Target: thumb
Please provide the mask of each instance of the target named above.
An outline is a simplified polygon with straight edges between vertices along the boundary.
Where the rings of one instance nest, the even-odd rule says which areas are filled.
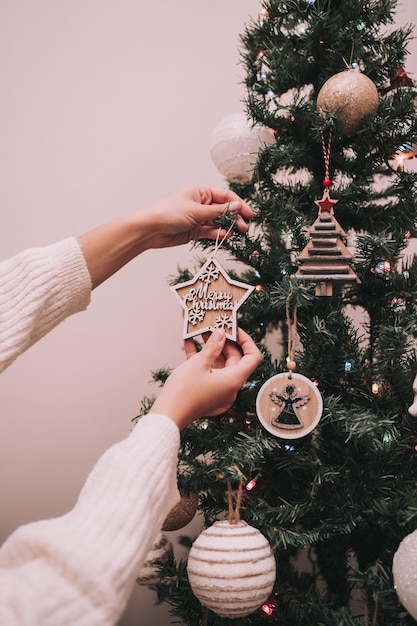
[[[226,339],[226,335],[224,329],[216,329],[209,337],[199,355],[203,357],[210,365],[219,357],[223,350],[225,343]]]

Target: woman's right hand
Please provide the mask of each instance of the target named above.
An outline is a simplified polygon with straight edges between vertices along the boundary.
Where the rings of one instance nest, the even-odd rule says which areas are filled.
[[[221,413],[227,410],[233,403],[239,390],[249,376],[262,361],[262,354],[248,334],[242,330],[238,330],[237,343],[227,340],[224,330],[216,329],[208,338],[202,349],[198,352],[193,340],[189,339],[185,341],[185,351],[188,359],[179,366],[170,374],[152,408],[152,412],[164,414],[170,417],[181,430],[198,418]]]

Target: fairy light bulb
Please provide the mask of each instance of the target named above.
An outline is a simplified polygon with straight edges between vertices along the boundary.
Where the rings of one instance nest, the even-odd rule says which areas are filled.
[[[274,613],[275,607],[273,603],[271,602],[267,602],[262,605],[260,610],[265,614],[265,615],[270,616]]]
[[[352,358],[346,358],[344,365],[344,371],[347,373],[354,371],[354,362]]]
[[[374,270],[377,274],[383,274],[386,276],[390,273],[391,269],[391,265],[390,261],[386,260],[385,260],[378,262]]]
[[[256,487],[257,481],[259,477],[259,474],[257,474],[254,478],[250,479],[246,484],[245,488],[247,491],[251,491]]]

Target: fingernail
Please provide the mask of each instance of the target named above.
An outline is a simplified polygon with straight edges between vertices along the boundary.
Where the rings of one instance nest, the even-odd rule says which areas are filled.
[[[215,329],[217,330],[213,331],[212,336],[213,340],[217,341],[218,342],[222,341],[224,338],[225,333],[223,329]]]
[[[241,203],[238,201],[234,200],[229,203],[227,208],[228,212],[232,213],[236,213],[240,209]]]

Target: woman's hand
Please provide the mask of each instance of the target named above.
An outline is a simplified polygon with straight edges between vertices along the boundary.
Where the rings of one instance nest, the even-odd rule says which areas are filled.
[[[228,235],[226,230],[218,226],[214,221],[226,211],[235,218],[237,228],[242,232],[249,230],[246,221],[253,217],[253,210],[238,195],[229,190],[221,190],[208,187],[192,187],[176,193],[147,207],[101,225],[81,235],[77,239],[84,255],[91,278],[93,289],[101,284],[134,258],[146,250],[153,248],[171,247],[202,238],[222,238]]]
[[[203,238],[222,238],[226,235],[226,231],[222,229],[214,222],[225,212],[236,218],[236,226],[242,233],[248,230],[247,220],[253,218],[253,210],[237,194],[229,190],[223,190],[206,187],[192,187],[176,193],[152,205],[143,211],[143,216],[150,220],[152,224],[152,236],[149,247],[156,248],[175,246]]]
[[[168,378],[160,394],[152,407],[152,412],[161,413],[170,417],[178,426],[180,430],[200,417],[222,413],[229,408],[234,401],[238,392],[248,377],[262,361],[262,354],[248,334],[239,328],[237,344],[226,340],[225,332],[220,329],[214,331],[207,340],[203,348],[198,352],[193,340],[185,340],[185,349],[188,359],[174,370]]]

